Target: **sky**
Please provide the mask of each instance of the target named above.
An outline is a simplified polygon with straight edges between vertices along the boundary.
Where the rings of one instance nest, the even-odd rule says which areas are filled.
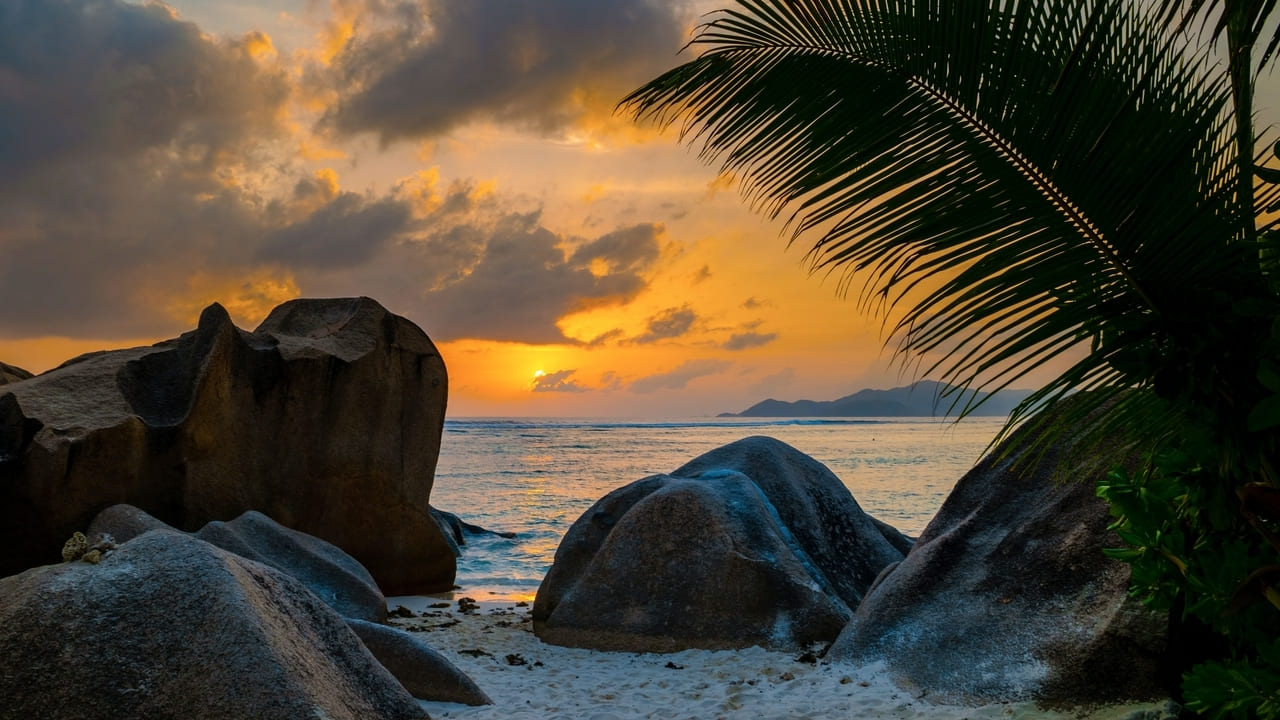
[[[810,274],[801,243],[789,248],[781,226],[750,211],[733,186],[673,135],[613,112],[621,96],[691,56],[679,54],[703,13],[718,6],[714,0],[190,0],[0,0],[0,344],[0,360],[40,373],[81,352],[154,343],[191,329],[204,306],[219,301],[245,330],[254,328],[273,306],[293,298],[367,295],[422,327],[440,349],[450,377],[449,416],[699,416],[741,410],[762,399],[833,399],[864,387],[894,387],[916,378],[885,350],[881,323],[841,296],[839,278]]]

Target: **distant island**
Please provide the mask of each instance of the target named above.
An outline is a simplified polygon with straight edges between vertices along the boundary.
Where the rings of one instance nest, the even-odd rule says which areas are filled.
[[[768,399],[758,403],[739,413],[720,413],[717,417],[930,417],[955,416],[956,412],[948,412],[955,397],[944,393],[950,386],[936,381],[924,380],[911,385],[887,390],[865,389],[835,400],[825,401],[801,400],[792,402]],[[977,416],[1006,416],[1023,400],[1031,394],[1033,390],[1005,390],[992,394],[982,393],[978,395],[986,400],[970,415]]]

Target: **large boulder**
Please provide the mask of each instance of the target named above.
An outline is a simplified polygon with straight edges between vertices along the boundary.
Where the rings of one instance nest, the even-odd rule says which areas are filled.
[[[259,512],[249,511],[230,521],[212,521],[196,532],[195,536],[234,554],[269,565],[299,580],[313,593],[345,618],[385,623],[387,615],[386,599],[367,570],[352,557],[328,542],[284,527]]]
[[[477,706],[492,704],[492,700],[473,681],[446,658],[412,634],[399,628],[348,618],[348,624],[375,658],[415,697],[429,701],[448,702]]]
[[[1129,566],[1105,557],[1102,548],[1119,546],[1119,539],[1107,531],[1109,510],[1095,495],[1096,478],[1070,471],[1065,485],[1058,474],[1061,445],[1031,466],[1011,444],[1022,441],[1017,434],[963,477],[905,558],[872,589],[827,655],[829,660],[884,664],[898,683],[935,701],[963,703],[1034,700],[1051,705],[1077,705],[1166,696],[1161,682],[1168,621],[1149,612],[1127,596]]]
[[[866,514],[840,479],[819,461],[780,441],[770,437],[753,436],[717,448],[691,461],[673,472],[674,476],[694,478],[728,469],[744,474],[758,486],[778,514],[782,525],[788,530],[835,594],[851,608],[856,607],[881,570],[889,564],[902,559],[912,541],[894,528]]]
[[[5,661],[0,677],[0,718],[156,719],[249,718],[289,720],[312,716],[340,720],[422,718],[427,715],[396,679],[373,658],[341,618],[294,579],[267,566],[230,554],[195,538],[174,531],[156,530],[142,535],[106,554],[97,565],[79,561],[37,568],[0,580],[0,655]]]
[[[0,362],[0,385],[4,385],[29,379],[34,376],[31,372],[19,367]]]
[[[444,419],[447,385],[444,361],[421,329],[369,299],[294,300],[275,309],[252,334],[237,329],[221,305],[205,309],[196,330],[154,346],[81,356],[50,372],[4,387],[0,407],[0,575],[58,559],[49,551],[105,507],[125,501],[184,531],[256,509],[289,527],[337,544],[366,566],[384,590],[398,595],[450,589],[455,571],[454,555],[428,508]]]
[[[534,632],[548,643],[603,649],[664,652],[692,648],[730,648],[757,645],[784,650],[833,639],[851,615],[850,605],[857,602],[883,566],[902,557],[826,468],[777,440],[750,437],[697,459],[671,475],[651,476],[614,491],[596,503],[574,523],[561,542],[552,567],[538,590],[533,610]],[[840,549],[869,556],[840,558]],[[842,510],[857,517],[836,519]]]
[[[342,616],[374,622],[385,622],[387,616],[386,599],[367,570],[339,548],[322,540],[284,527],[258,512],[249,511],[229,522],[213,521],[196,532],[194,536],[241,557],[260,562],[275,568],[302,582],[308,589]],[[119,504],[105,509],[94,518],[86,535],[90,542],[105,537],[116,543],[123,543],[156,528],[176,530],[134,506]]]

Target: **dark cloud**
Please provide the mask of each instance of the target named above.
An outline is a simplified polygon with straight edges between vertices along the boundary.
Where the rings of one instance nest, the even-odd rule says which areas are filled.
[[[741,306],[746,309],[756,309],[773,305],[769,300],[762,301],[753,296],[743,302]]]
[[[629,90],[671,66],[686,37],[686,3],[655,0],[363,0],[365,22],[328,69],[314,71],[311,80],[337,90],[342,100],[324,122],[344,133],[375,132],[386,142],[399,138],[433,136],[482,116],[546,131],[560,129],[584,113],[584,103],[610,108]]]
[[[620,328],[615,328],[598,335],[585,343],[590,347],[597,347],[602,346],[610,341],[620,339],[625,335],[625,331]]]
[[[532,384],[532,392],[560,392],[577,393],[586,392],[591,389],[581,385],[571,378],[576,369],[558,371],[535,377]]]
[[[698,314],[688,306],[669,308],[658,314],[648,319],[646,332],[630,341],[636,344],[647,344],[682,336],[690,330],[698,319]]]
[[[710,269],[709,265],[704,265],[693,275],[692,284],[697,285],[711,278],[713,275]]]
[[[659,254],[660,225],[645,225],[624,229],[584,243],[572,254],[566,252],[562,238],[538,223],[538,213],[508,214],[489,227],[467,226],[472,238],[481,237],[482,251],[468,272],[451,276],[421,297],[423,320],[432,336],[444,340],[464,338],[502,340],[538,344],[571,342],[556,325],[561,318],[574,312],[629,302],[649,285],[645,275]],[[442,239],[437,235],[419,248],[420,253],[442,245]],[[427,257],[423,256],[415,265],[424,268]],[[601,267],[609,269],[601,274],[592,271]]]
[[[290,89],[283,73],[253,61],[249,47],[254,37],[233,41],[213,40],[157,3],[138,4],[109,0],[9,0],[0,5],[0,258],[0,332],[11,336],[70,335],[104,338],[165,334],[185,327],[165,301],[190,292],[189,277],[202,272],[246,268],[269,220],[259,197],[227,178],[261,159],[261,141],[282,135],[279,118]]]
[[[673,370],[644,377],[633,381],[630,386],[630,390],[637,393],[649,393],[661,390],[676,390],[685,388],[692,380],[722,372],[733,365],[731,361],[712,359],[695,359],[684,362]]]
[[[172,335],[190,327],[193,304],[235,294],[255,305],[285,294],[370,294],[425,325],[437,339],[474,338],[541,343],[570,342],[555,324],[568,313],[629,301],[644,289],[660,255],[663,226],[646,222],[588,238],[563,238],[540,224],[540,211],[514,207],[510,200],[458,180],[437,196],[434,181],[409,179],[378,195],[342,192],[335,172],[303,172],[285,123],[291,80],[274,65],[253,58],[265,36],[223,41],[176,17],[160,3],[137,4],[120,0],[0,0],[0,335],[13,338],[59,335],[108,339]],[[649,40],[623,37],[584,47],[587,59],[575,67],[559,33],[583,32],[590,23],[607,21],[603,37],[619,36],[619,17],[598,15],[616,1],[549,4],[546,18],[533,0],[422,3],[376,0],[377,5],[430,19],[404,57],[456,55],[466,66],[491,38],[507,38],[526,17],[539,17],[528,29],[552,58],[528,72],[549,78],[501,109],[538,103],[538,87],[557,89],[540,108],[550,114],[596,65],[608,75],[609,47],[627,59]],[[670,13],[655,3],[634,2],[621,16],[639,21],[631,36]],[[494,67],[477,66],[472,80],[495,83],[509,58],[498,52]],[[488,16],[497,18],[488,39],[455,37]],[[370,65],[375,81],[392,65]],[[352,48],[347,63],[372,46]],[[464,111],[481,112],[487,100]]]
[[[141,5],[113,0],[7,0],[0,10],[0,185],[25,177],[31,170],[67,162],[82,162],[89,156],[130,157],[147,150],[162,150],[180,156],[185,162],[208,165],[221,153],[241,148],[246,139],[274,131],[277,111],[290,92],[283,73],[265,71],[254,62],[245,43],[211,41],[193,24],[177,21],[160,3]]]
[[[570,261],[576,265],[587,266],[597,262],[609,272],[628,272],[647,267],[658,259],[660,247],[653,241],[655,231],[660,234],[665,230],[661,224],[653,225],[647,224],[634,226],[609,233],[582,245],[572,255]]]
[[[759,333],[752,331],[734,334],[720,346],[724,349],[732,351],[737,351],[762,346],[774,341],[778,337],[777,333]]]
[[[406,229],[411,215],[409,208],[398,200],[386,199],[370,203],[356,193],[343,193],[303,220],[270,233],[258,253],[258,259],[282,263],[295,268],[318,267],[346,267],[368,261],[381,246]]]

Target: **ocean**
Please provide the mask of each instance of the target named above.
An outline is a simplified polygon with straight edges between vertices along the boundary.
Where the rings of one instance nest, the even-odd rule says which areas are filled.
[[[597,500],[615,489],[652,474],[670,472],[709,450],[751,435],[765,435],[781,440],[825,464],[843,481],[864,511],[914,537],[922,531],[961,476],[977,462],[1002,425],[1000,418],[968,418],[958,423],[933,419],[793,419],[719,418],[656,420],[622,420],[555,418],[463,418],[446,420],[431,504],[487,529],[517,533],[515,538],[470,537],[458,561],[457,592],[481,600],[532,600],[540,581],[550,567],[561,538],[574,521]]]

